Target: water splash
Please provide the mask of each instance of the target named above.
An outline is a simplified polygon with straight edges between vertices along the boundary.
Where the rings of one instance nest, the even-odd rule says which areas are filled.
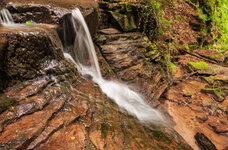
[[[114,101],[122,108],[126,110],[131,114],[137,117],[140,121],[145,122],[152,122],[156,123],[164,121],[162,115],[157,111],[144,102],[143,98],[139,94],[132,90],[126,85],[113,81],[107,81],[102,77],[97,58],[95,50],[92,39],[85,21],[79,9],[77,9],[72,11],[72,15],[74,19],[74,27],[77,35],[76,35],[73,52],[71,56],[67,53],[63,54],[67,59],[75,64],[78,69],[83,75],[87,74],[93,76],[93,81],[99,85],[99,86],[106,95]]]
[[[12,17],[10,13],[7,9],[2,9],[0,12],[0,24],[6,25],[7,23],[7,25],[14,24],[13,18]]]

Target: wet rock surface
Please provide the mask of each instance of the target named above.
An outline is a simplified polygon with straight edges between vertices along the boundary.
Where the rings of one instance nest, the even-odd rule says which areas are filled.
[[[0,114],[0,148],[3,149],[76,149],[80,148],[85,149],[139,149],[155,148],[160,149],[164,148],[173,149],[177,148],[192,149],[179,137],[173,140],[174,133],[166,132],[166,128],[150,127],[143,126],[137,119],[121,111],[116,104],[115,104],[103,94],[99,88],[90,81],[81,78],[76,71],[73,65],[67,62],[63,58],[63,68],[67,68],[67,70],[61,70],[61,74],[49,74],[47,71],[43,76],[22,82],[6,89],[4,93],[0,95],[0,97],[7,97],[17,100],[9,108]],[[44,49],[49,52],[51,51],[49,47],[54,47],[50,44]],[[59,69],[60,65],[51,69],[54,72]],[[45,43],[40,43],[40,45],[45,45]],[[32,52],[33,47],[29,47]],[[51,57],[50,61],[55,59]],[[24,34],[26,32],[22,30]],[[37,34],[39,39],[39,34]]]
[[[97,42],[101,50],[102,54],[107,61],[113,71],[116,73],[117,77],[129,84],[129,85],[134,87],[138,87],[139,92],[146,96],[147,102],[153,104],[153,100],[158,99],[168,86],[168,82],[167,82],[162,74],[165,71],[161,69],[161,64],[151,61],[151,57],[157,55],[156,50],[154,50],[155,53],[151,53],[154,52],[150,48],[151,43],[149,42],[148,38],[137,32],[127,33],[122,33],[116,29],[112,28],[106,28],[108,29],[103,29],[99,31],[99,36]],[[153,55],[148,57],[148,52]]]
[[[3,46],[0,51],[2,56],[1,67],[2,65],[2,76],[1,81],[8,82],[13,84],[17,82],[35,78],[42,75],[47,74],[58,74],[62,71],[56,72],[51,70],[57,65],[61,66],[61,62],[64,58],[62,53],[61,44],[56,40],[51,40],[55,38],[55,32],[52,33],[47,30],[41,26],[37,27],[22,26],[18,28],[10,28],[0,27],[0,33],[4,40]],[[52,64],[52,66],[49,65]]]
[[[67,15],[67,16],[71,15],[72,10],[76,8],[79,8],[82,12],[83,16],[84,16],[89,28],[90,32],[93,37],[95,37],[97,31],[98,25],[98,5],[93,1],[85,1],[87,2],[79,1],[70,1],[72,0],[64,1],[55,0],[45,1],[41,0],[39,1],[35,1],[29,4],[27,0],[16,1],[12,1],[4,0],[6,4],[6,8],[10,11],[15,22],[16,23],[26,23],[27,21],[31,21],[35,24],[36,23],[42,23],[62,25],[63,22],[67,21],[65,16]],[[60,26],[60,31],[63,26]]]
[[[34,1],[22,0],[3,0],[3,2],[7,3],[14,2],[12,3],[27,4],[35,4],[48,5],[56,7],[60,7],[70,9],[75,8],[75,6],[88,7],[86,8],[91,7],[97,7],[98,5],[96,1],[90,0],[85,0],[87,1],[81,0],[64,0],[66,1],[58,0],[38,0]]]
[[[42,23],[53,24],[57,24],[59,23],[59,19],[65,14],[70,13],[70,10],[62,8],[54,8],[48,5],[30,4],[25,4],[9,3],[7,6],[7,8],[10,12],[11,13],[13,18],[16,23],[24,23],[27,21],[32,21],[35,23]]]
[[[90,80],[82,78],[78,73],[75,67],[64,58],[61,48],[60,42],[55,31],[56,27],[48,25],[34,25],[16,28],[0,28],[0,34],[7,40],[1,40],[2,46],[0,51],[4,59],[3,70],[6,76],[0,80],[10,82],[0,94],[1,105],[0,122],[0,149],[4,150],[13,149],[80,149],[140,149],[192,149],[189,145],[171,129],[165,126],[158,126],[151,124],[142,124],[135,118],[129,115],[118,107],[114,102],[101,92],[100,88]],[[139,65],[139,72],[143,73],[146,72],[145,68],[140,68],[144,64],[138,63],[137,59],[145,59],[145,56],[138,53],[141,52],[134,49],[130,54],[131,63],[122,63],[128,68],[135,65]],[[106,62],[97,48],[99,61],[103,62],[101,68],[106,69],[115,74]],[[142,38],[139,33],[132,33],[136,35],[135,40]],[[11,103],[2,107],[5,100]],[[133,34],[129,35],[120,35],[128,38]],[[102,74],[108,74],[105,70]],[[113,70],[116,70],[113,65]],[[120,68],[117,72],[122,70]]]
[[[156,148],[160,149],[164,148],[173,149],[178,148],[192,149],[182,141],[180,137],[174,141],[171,133],[164,133],[163,129],[149,128],[144,126],[134,118],[120,111],[118,107],[99,90],[91,81],[85,80],[76,75],[67,73],[63,76],[56,76],[54,81],[52,81],[53,76],[48,76],[44,79],[36,79],[31,81],[26,85],[20,89],[16,86],[10,88],[4,95],[17,98],[17,100],[22,99],[7,110],[0,114],[1,124],[0,145],[1,149],[72,149],[76,149],[80,148],[85,149],[116,149],[120,148],[139,149]],[[44,87],[37,91],[40,92],[33,91],[33,88],[38,82],[44,82]],[[76,82],[69,81],[70,78],[75,78]],[[29,91],[33,93],[33,95],[28,95]]]

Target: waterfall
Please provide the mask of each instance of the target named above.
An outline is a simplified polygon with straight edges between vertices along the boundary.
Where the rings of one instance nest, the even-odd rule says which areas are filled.
[[[72,11],[72,16],[70,19],[70,23],[72,32],[65,32],[64,30],[63,36],[64,40],[61,42],[64,42],[68,40],[72,40],[72,35],[69,34],[75,34],[74,44],[73,48],[68,48],[66,43],[62,45],[66,46],[64,55],[66,59],[73,63],[77,68],[82,75],[88,75],[92,76],[94,82],[98,84],[102,91],[110,98],[121,108],[125,110],[132,115],[136,116],[140,121],[145,122],[162,123],[163,119],[162,115],[157,111],[144,102],[143,98],[136,92],[130,89],[127,85],[113,81],[107,81],[102,77],[98,61],[92,39],[90,33],[83,16],[78,8]],[[7,9],[0,10],[0,23],[6,26],[14,25],[13,19],[11,15]],[[72,52],[69,53],[69,49],[73,49]],[[66,26],[64,26],[65,30],[67,30]]]
[[[92,39],[85,21],[79,9],[77,9],[72,11],[73,20],[74,24],[74,29],[76,33],[76,36],[73,51],[71,54],[67,53],[64,54],[67,59],[75,64],[80,73],[83,75],[87,74],[92,76],[94,82],[98,84],[102,91],[117,104],[120,108],[124,109],[129,113],[137,117],[140,121],[145,122],[150,122],[159,123],[163,121],[162,115],[157,111],[144,102],[143,98],[139,94],[132,90],[126,85],[119,83],[115,81],[108,81],[103,79],[98,62],[95,50]]]
[[[6,24],[9,25],[10,24],[14,24],[14,23],[13,19],[10,13],[7,9],[2,9],[0,12],[0,24],[4,24],[2,25]]]

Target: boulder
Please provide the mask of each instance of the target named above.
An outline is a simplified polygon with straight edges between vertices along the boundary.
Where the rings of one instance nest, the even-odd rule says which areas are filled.
[[[71,12],[70,10],[63,8],[59,7],[59,8],[52,7],[48,5],[34,4],[28,4],[12,3],[8,3],[6,7],[10,12],[16,24],[17,23],[26,23],[26,21],[31,21],[37,23],[57,24],[59,23],[59,19],[64,15]]]
[[[127,3],[121,2],[122,3],[117,2],[117,4],[113,4],[105,2],[100,2],[100,8],[103,8],[99,10],[100,14],[100,29],[111,27],[113,27],[125,32],[135,31],[138,27],[138,14],[137,10],[138,10],[137,6],[134,4]]]
[[[133,31],[137,29],[137,25],[135,15],[131,14],[122,14],[118,12],[113,11],[109,11],[110,18],[111,22],[116,28],[121,30],[127,32]]]
[[[0,27],[0,35],[1,39],[0,50],[0,56],[1,62],[0,66],[1,76],[1,81],[5,83],[8,82],[17,83],[15,82],[22,81],[32,79],[45,74],[57,74],[61,72],[51,70],[59,65],[60,66],[61,62],[64,58],[61,47],[61,43],[59,41],[55,31],[51,29],[47,29],[46,25],[41,25],[39,26],[23,26],[19,28],[12,28]]]

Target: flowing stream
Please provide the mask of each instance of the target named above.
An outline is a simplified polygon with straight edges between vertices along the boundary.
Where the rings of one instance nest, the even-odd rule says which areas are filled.
[[[73,27],[74,33],[76,33],[76,37],[74,43],[73,51],[70,54],[69,51],[64,53],[65,58],[74,63],[77,68],[82,75],[88,75],[92,76],[94,82],[98,84],[102,91],[117,104],[119,105],[119,107],[125,110],[132,115],[136,116],[141,122],[161,123],[164,121],[163,116],[157,111],[144,102],[143,98],[136,92],[130,89],[127,85],[113,81],[107,81],[102,77],[98,61],[92,39],[86,23],[82,14],[79,9],[74,9],[72,13],[73,18],[71,19]],[[13,19],[11,15],[7,9],[0,10],[0,23],[6,26],[11,26],[14,24]],[[64,34],[64,39],[71,35]]]
[[[72,10],[74,28],[76,33],[76,37],[73,50],[73,54],[65,53],[65,57],[76,65],[77,69],[80,71],[82,75],[91,75],[95,83],[97,83],[104,93],[110,98],[116,102],[119,106],[127,111],[132,115],[136,116],[140,121],[144,122],[148,122],[159,123],[163,122],[163,118],[161,114],[157,111],[144,102],[143,98],[139,94],[132,90],[126,85],[113,81],[108,81],[103,79],[98,62],[95,50],[91,36],[85,21],[79,9]]]

